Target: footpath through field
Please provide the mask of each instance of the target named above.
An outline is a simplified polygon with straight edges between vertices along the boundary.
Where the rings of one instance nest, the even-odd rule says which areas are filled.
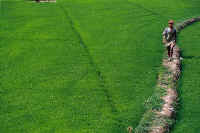
[[[156,0],[89,0],[59,0],[55,3],[40,3],[28,2],[24,0],[2,0],[0,11],[0,75],[0,133],[42,133],[46,132],[59,133],[119,133],[126,132],[126,128],[130,125],[134,127],[139,124],[140,119],[144,112],[143,104],[148,97],[152,94],[156,82],[157,70],[160,65],[163,51],[160,40],[161,36],[161,32],[169,18],[177,20],[182,19],[186,16],[190,17],[198,14],[200,10],[198,1],[178,0],[170,0],[166,1]]]
[[[200,131],[200,103],[199,105],[200,97],[200,68],[199,70],[200,62],[200,30],[199,32],[200,26],[200,22],[199,22],[187,27],[181,32],[179,37],[179,41],[178,41],[181,47],[182,51],[182,55],[184,59],[182,65],[182,77],[180,81],[179,87],[180,103],[180,108],[178,111],[177,121],[172,133],[199,133]]]

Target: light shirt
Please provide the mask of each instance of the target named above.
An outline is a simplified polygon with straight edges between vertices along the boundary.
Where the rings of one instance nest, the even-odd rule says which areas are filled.
[[[172,29],[168,27],[166,27],[163,32],[162,34],[166,40],[168,42],[175,41],[176,43],[176,29],[174,28]]]

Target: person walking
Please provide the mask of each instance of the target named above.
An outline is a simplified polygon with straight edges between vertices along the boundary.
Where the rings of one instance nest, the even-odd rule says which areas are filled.
[[[167,49],[168,53],[169,61],[173,60],[172,59],[173,51],[173,49],[176,44],[176,40],[177,36],[176,29],[174,27],[174,22],[173,20],[169,20],[168,23],[168,27],[165,28],[162,34],[163,36],[163,42],[165,45]]]

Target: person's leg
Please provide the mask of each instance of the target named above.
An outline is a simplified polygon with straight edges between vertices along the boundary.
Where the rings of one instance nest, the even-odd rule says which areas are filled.
[[[173,49],[175,45],[176,44],[171,44],[170,49],[170,57],[174,56],[173,55]]]
[[[170,53],[170,57],[172,57],[173,53],[173,46],[170,51],[172,51]]]
[[[171,49],[170,51],[171,47],[169,46],[167,46],[168,56],[169,58],[171,54],[170,55],[171,51],[170,53]]]

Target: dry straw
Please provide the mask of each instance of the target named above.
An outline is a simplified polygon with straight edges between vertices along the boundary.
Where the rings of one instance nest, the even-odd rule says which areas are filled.
[[[176,107],[178,99],[178,95],[176,90],[178,81],[181,73],[181,65],[180,52],[180,48],[176,45],[173,50],[173,61],[168,61],[166,57],[167,57],[167,55],[166,51],[165,51],[162,63],[162,66],[160,70],[158,78],[158,82],[154,93],[147,101],[145,105],[146,105],[147,109],[146,113],[143,116],[139,124],[135,130],[135,133],[164,133],[168,132],[174,121],[176,111]],[[196,17],[194,18],[188,19],[184,21],[181,23],[177,24],[176,28],[178,32],[179,32],[187,26],[192,24],[192,23],[200,21],[200,17]]]

